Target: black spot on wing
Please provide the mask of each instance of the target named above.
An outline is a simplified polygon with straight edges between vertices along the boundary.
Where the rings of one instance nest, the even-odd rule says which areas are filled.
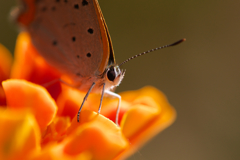
[[[75,42],[76,41],[76,37],[74,37],[76,36],[72,37],[72,41]]]
[[[91,57],[91,53],[87,53],[86,56],[90,58]]]
[[[52,43],[53,46],[56,46],[57,45],[57,41],[55,39]]]
[[[93,30],[94,29],[90,28],[88,29],[88,33],[93,34]]]
[[[88,5],[88,1],[87,0],[83,0],[82,3],[83,6]]]
[[[74,8],[77,9],[79,9],[79,5],[78,4],[74,4]]]

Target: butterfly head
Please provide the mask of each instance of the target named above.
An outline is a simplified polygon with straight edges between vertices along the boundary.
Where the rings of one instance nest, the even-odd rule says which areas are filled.
[[[108,85],[112,87],[109,88],[112,89],[120,84],[125,74],[125,71],[127,70],[121,70],[119,66],[117,65],[110,65],[105,71],[104,78],[105,78],[107,82],[106,84],[110,84]]]

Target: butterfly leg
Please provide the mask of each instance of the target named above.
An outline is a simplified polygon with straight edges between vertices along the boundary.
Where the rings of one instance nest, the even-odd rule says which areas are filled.
[[[84,103],[87,99],[87,98],[89,95],[91,91],[95,85],[95,82],[93,82],[93,83],[85,96],[82,103],[80,108],[77,114],[77,122],[79,122],[79,119],[80,113],[84,104]]]
[[[102,103],[105,89],[105,83],[103,83],[103,87],[101,96],[100,103],[98,111],[98,114],[100,114]]]
[[[117,108],[115,121],[116,125],[120,126],[119,125],[118,123],[120,108],[121,100],[121,96],[119,94],[112,92],[108,90],[106,90],[105,93],[106,94],[116,98],[118,98],[118,107]]]
[[[76,88],[77,87],[73,85],[68,83],[61,79],[59,79],[60,82],[70,87]]]
[[[55,79],[53,80],[52,80],[46,83],[42,84],[41,85],[46,88],[59,81],[61,80],[59,79]]]
[[[70,84],[59,78],[60,79],[55,79],[49,82],[42,84],[42,86],[46,88],[53,84],[57,82],[60,82],[70,87],[76,88],[76,86]]]

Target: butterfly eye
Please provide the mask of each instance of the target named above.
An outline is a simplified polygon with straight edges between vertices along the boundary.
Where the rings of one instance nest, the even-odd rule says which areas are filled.
[[[109,79],[107,80],[114,81],[116,77],[116,73],[114,67],[111,67],[107,73],[107,77]]]

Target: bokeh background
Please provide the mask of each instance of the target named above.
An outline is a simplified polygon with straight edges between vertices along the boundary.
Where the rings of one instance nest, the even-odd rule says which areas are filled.
[[[99,0],[104,15],[112,38],[117,62],[121,62],[127,58],[140,52],[170,43],[183,38],[188,39],[183,44],[170,48],[155,52],[131,61],[123,66],[127,70],[126,75],[121,85],[118,87],[117,92],[138,89],[147,85],[152,85],[164,92],[177,111],[178,115],[176,122],[170,127],[161,133],[153,139],[134,155],[129,160],[202,160],[239,160],[240,158],[240,40],[240,0],[234,0],[229,1],[219,0],[183,0],[179,1],[175,0]],[[10,23],[8,19],[9,11],[15,4],[15,0],[0,0],[0,42],[13,52],[15,41],[17,34],[17,27]]]

